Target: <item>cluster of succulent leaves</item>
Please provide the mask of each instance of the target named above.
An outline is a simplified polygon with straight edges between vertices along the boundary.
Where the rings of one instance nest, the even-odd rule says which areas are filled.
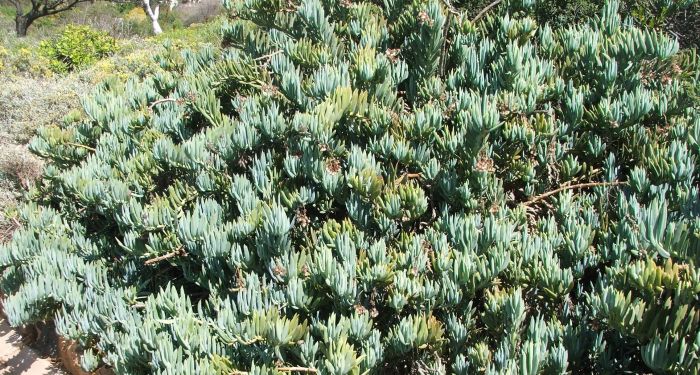
[[[223,47],[181,52],[171,49],[158,58],[162,71],[144,80],[106,82],[84,101],[85,120],[41,129],[31,147],[50,162],[20,217],[23,226],[0,252],[5,311],[13,326],[53,319],[60,334],[81,344],[84,369],[108,365],[119,374],[272,374],[314,372],[322,374],[446,373],[464,374],[615,373],[623,372],[700,373],[700,247],[698,62],[693,52],[681,51],[673,38],[623,22],[612,0],[589,23],[555,30],[532,19],[532,1],[510,1],[476,23],[439,0],[386,0],[382,2],[243,0],[226,3],[233,17],[223,28]]]
[[[78,68],[92,64],[102,58],[110,55],[117,50],[117,40],[105,32],[93,29],[88,26],[74,25],[69,25],[58,35],[52,39],[42,41],[39,47],[42,54],[49,59],[50,69],[56,72],[62,73],[74,70]]]

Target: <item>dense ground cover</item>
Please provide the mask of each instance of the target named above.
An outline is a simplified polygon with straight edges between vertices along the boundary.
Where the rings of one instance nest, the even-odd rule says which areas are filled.
[[[552,28],[537,21],[537,10],[530,1],[506,2],[476,22],[449,3],[436,1],[357,2],[247,0],[227,3],[232,18],[222,26],[222,46],[180,50],[171,44],[158,53],[156,68],[139,76],[105,80],[82,103],[83,112],[40,130],[30,147],[48,163],[38,183],[30,188],[14,239],[0,250],[1,284],[10,323],[18,325],[54,320],[59,333],[82,346],[85,369],[107,366],[118,373],[269,373],[316,372],[325,374],[394,373],[696,373],[700,371],[700,272],[700,212],[697,157],[700,150],[697,55],[663,32],[623,21],[613,0],[584,23]]]

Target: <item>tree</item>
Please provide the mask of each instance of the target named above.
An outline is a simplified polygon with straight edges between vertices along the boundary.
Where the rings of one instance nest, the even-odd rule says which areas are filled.
[[[15,29],[17,36],[22,37],[27,36],[27,30],[32,23],[39,18],[52,15],[69,10],[80,3],[91,1],[94,0],[31,0],[31,8],[25,12],[25,8],[21,0],[7,0],[16,8],[15,21]]]
[[[94,2],[94,0],[31,0],[31,8],[25,12],[25,3],[21,0],[7,0],[16,8],[15,21],[15,29],[17,36],[22,37],[26,36],[28,28],[33,22],[42,17],[53,15],[71,9],[79,3]],[[160,6],[166,3],[171,11],[179,2],[176,0],[134,0],[134,3],[143,8],[145,12],[151,20],[153,33],[158,34],[162,33],[162,29],[159,23]],[[118,0],[113,2],[122,2]]]
[[[159,23],[160,9],[161,6],[167,6],[169,10],[173,10],[180,2],[177,0],[110,0],[119,3],[130,3],[141,7],[149,18],[151,20],[153,33],[157,35],[162,33],[162,29]]]
[[[157,35],[158,34],[162,33],[162,29],[160,25],[158,20],[160,12],[160,6],[166,2],[170,10],[171,10],[178,4],[178,0],[156,0],[152,2],[149,0],[139,0],[140,5],[151,20],[153,33]]]

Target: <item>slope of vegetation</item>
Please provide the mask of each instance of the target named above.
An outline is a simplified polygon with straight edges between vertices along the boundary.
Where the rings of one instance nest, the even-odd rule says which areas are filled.
[[[700,67],[697,55],[660,29],[621,17],[618,1],[607,1],[597,15],[571,25],[545,24],[532,1],[507,1],[472,23],[472,9],[438,0],[383,2],[242,0],[226,2],[231,18],[221,24],[221,43],[184,47],[170,41],[156,53],[155,65],[141,74],[105,78],[81,103],[82,111],[40,129],[29,147],[47,163],[19,212],[20,229],[0,251],[0,289],[9,321],[15,326],[54,321],[59,334],[79,344],[84,369],[109,368],[118,374],[272,374],[295,373],[346,374],[475,374],[649,373],[694,374],[700,373],[700,170]]]

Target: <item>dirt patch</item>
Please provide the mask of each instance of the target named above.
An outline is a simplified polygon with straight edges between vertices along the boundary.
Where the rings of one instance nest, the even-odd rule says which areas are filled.
[[[44,375],[51,374],[66,375],[59,364],[53,362],[49,359],[40,357],[34,350],[23,342],[22,337],[17,331],[11,328],[4,318],[0,318],[0,375],[17,375],[21,374],[32,375]]]

